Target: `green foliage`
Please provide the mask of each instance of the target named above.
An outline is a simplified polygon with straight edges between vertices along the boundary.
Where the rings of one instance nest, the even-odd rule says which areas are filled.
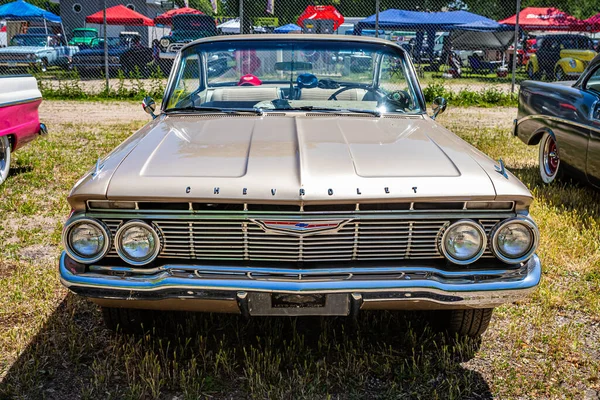
[[[459,91],[455,92],[446,88],[443,82],[434,81],[425,87],[423,91],[426,101],[431,102],[437,97],[444,97],[454,105],[461,106],[477,106],[481,107],[500,106],[516,106],[518,102],[517,94],[512,94],[502,90],[497,87],[492,86],[476,91],[471,90],[467,88],[463,88]]]

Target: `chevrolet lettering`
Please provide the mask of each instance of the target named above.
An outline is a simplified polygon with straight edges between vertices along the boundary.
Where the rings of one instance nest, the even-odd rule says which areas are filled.
[[[533,196],[501,163],[492,160],[443,127],[436,119],[446,108],[446,100],[437,98],[429,117],[413,64],[403,49],[390,41],[356,36],[318,35],[264,35],[211,36],[185,45],[177,53],[160,110],[148,97],[143,108],[155,118],[107,155],[77,183],[67,199],[73,211],[63,229],[64,252],[60,260],[60,279],[66,287],[100,305],[107,326],[132,331],[157,309],[236,313],[248,318],[256,316],[356,316],[364,310],[427,310],[444,329],[460,335],[479,337],[488,326],[494,307],[526,297],[540,282],[541,265],[536,253],[540,232],[528,212]]]

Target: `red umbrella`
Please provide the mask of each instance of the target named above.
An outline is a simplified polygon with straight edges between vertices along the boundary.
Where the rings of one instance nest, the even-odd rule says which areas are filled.
[[[338,29],[339,26],[344,23],[344,18],[340,12],[333,6],[329,5],[309,5],[300,16],[297,21],[298,26],[304,26],[303,22],[308,19],[313,20],[333,20],[334,24],[334,30]]]
[[[196,15],[205,14],[198,10],[188,7],[182,7],[184,8],[173,9],[166,12],[158,16],[154,20],[154,24],[167,25],[172,25],[172,17],[176,15],[192,14]]]
[[[106,9],[107,25],[118,25],[141,26],[153,26],[154,24],[153,20],[145,16],[122,5],[118,5]],[[103,24],[103,10],[86,17],[86,23]]]
[[[545,8],[543,7],[528,7],[519,12],[519,25],[522,29],[527,31],[538,30],[586,30],[582,25],[582,21],[556,8],[552,7]],[[512,25],[516,25],[516,15],[498,22],[501,24]]]

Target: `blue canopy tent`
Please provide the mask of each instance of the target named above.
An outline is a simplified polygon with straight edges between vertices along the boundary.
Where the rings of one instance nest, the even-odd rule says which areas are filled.
[[[415,54],[421,54],[422,44],[426,32],[427,34],[429,56],[433,57],[435,37],[436,32],[450,32],[470,24],[482,23],[483,25],[497,22],[480,15],[464,11],[434,12],[428,12],[410,11],[394,9],[389,9],[379,13],[378,25],[380,29],[393,30],[403,30],[414,31],[417,33],[415,50]],[[361,21],[355,26],[354,35],[361,35],[363,29],[371,29],[375,28],[376,22],[376,15],[373,15]]]
[[[17,0],[17,1],[0,6],[0,20],[32,21],[41,20],[43,21],[46,32],[48,31],[47,24],[48,22],[53,23],[60,24],[64,36],[64,29],[61,18],[57,15],[53,13],[26,2],[23,0]]]
[[[273,32],[276,33],[284,33],[299,32],[303,31],[301,27],[295,24],[288,24],[275,28]]]
[[[453,47],[464,50],[494,49],[504,51],[514,42],[514,26],[499,24],[498,22],[490,20],[483,20],[472,23],[464,24],[455,26],[450,35],[450,39]]]
[[[60,24],[62,22],[60,17],[50,12],[33,5],[22,0],[17,0],[17,1],[0,6],[0,19],[11,20],[29,21],[36,20],[43,20],[49,22]]]

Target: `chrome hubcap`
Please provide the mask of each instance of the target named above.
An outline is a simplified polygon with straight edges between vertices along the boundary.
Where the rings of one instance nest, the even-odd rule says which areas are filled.
[[[547,175],[551,177],[555,175],[558,169],[560,161],[558,151],[555,140],[549,135],[544,145],[544,168]]]
[[[8,151],[6,147],[5,140],[0,140],[0,173],[4,173],[7,164],[6,160]]]

